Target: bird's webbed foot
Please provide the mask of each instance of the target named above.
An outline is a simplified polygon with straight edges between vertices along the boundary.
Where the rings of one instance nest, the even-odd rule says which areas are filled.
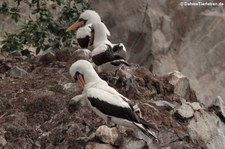
[[[78,95],[74,97],[69,101],[68,106],[68,111],[71,113],[75,112],[78,108],[82,106],[86,106],[87,105],[86,98],[85,100],[86,96],[85,98],[82,94],[80,95]]]
[[[133,107],[135,113],[141,117],[142,119],[142,114],[140,108],[139,109],[138,104],[135,104]]]
[[[107,124],[106,125],[110,128],[118,126],[111,121],[111,117],[107,117],[107,121],[106,122]]]

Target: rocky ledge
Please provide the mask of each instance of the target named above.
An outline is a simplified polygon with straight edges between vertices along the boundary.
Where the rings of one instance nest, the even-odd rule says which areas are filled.
[[[195,148],[214,149],[224,148],[225,144],[225,116],[224,112],[225,108],[225,102],[218,96],[209,108],[205,108],[198,100],[195,94],[189,83],[189,79],[178,71],[176,71],[164,76],[156,76],[150,70],[143,66],[138,66],[128,69],[132,76],[132,80],[130,84],[118,83],[111,83],[110,76],[104,77],[108,80],[109,84],[131,100],[139,104],[143,118],[155,125],[159,128],[159,142],[154,141],[138,131],[120,126],[110,128],[106,126],[104,121],[93,113],[89,107],[81,107],[71,100],[74,96],[78,95],[82,92],[78,85],[73,81],[69,75],[68,70],[70,66],[78,58],[78,53],[73,49],[62,49],[54,53],[50,52],[40,57],[32,57],[28,58],[15,53],[5,56],[0,53],[0,88],[1,92],[0,101],[0,148],[7,149],[29,149],[38,148],[59,149],[63,148],[74,149],[84,148],[91,149],[97,149],[101,148],[108,149],[114,149],[118,148],[125,149],[144,149],[149,148],[154,149],[158,148],[167,149],[191,149]]]

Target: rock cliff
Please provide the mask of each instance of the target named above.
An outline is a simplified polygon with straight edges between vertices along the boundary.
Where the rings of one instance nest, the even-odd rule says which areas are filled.
[[[148,148],[155,149],[160,148],[164,149],[169,148],[195,148],[216,149],[224,147],[225,131],[224,132],[225,124],[225,104],[221,97],[218,97],[209,108],[199,103],[194,90],[190,86],[190,80],[180,72],[176,71],[164,76],[158,76],[154,74],[146,67],[140,66],[130,68],[129,72],[134,76],[132,83],[127,86],[121,83],[113,84],[110,76],[100,75],[108,80],[109,84],[115,88],[126,97],[138,104],[141,109],[143,118],[152,124],[158,127],[159,131],[157,134],[159,143],[147,137],[141,132],[133,129],[120,126],[110,128],[104,125],[105,123],[102,119],[95,115],[89,107],[81,106],[71,98],[82,93],[82,91],[78,84],[73,82],[68,72],[69,67],[75,60],[86,56],[82,51],[75,51],[75,49],[62,49],[54,53],[50,52],[42,56],[26,58],[17,53],[13,53],[7,56],[0,54],[0,88],[1,92],[0,103],[0,148],[6,149],[56,148],[65,148],[74,149],[82,148],[93,149],[104,148],[108,149],[125,148]]]
[[[220,2],[224,4],[223,6],[185,6],[180,4],[186,0],[165,0],[161,1],[149,0],[142,0],[138,1],[134,0],[120,1],[112,0],[110,1],[90,0],[91,6],[92,8],[100,13],[112,34],[111,40],[115,42],[124,42],[129,52],[129,61],[152,67],[153,73],[160,75],[164,75],[169,72],[176,70],[180,71],[190,79],[192,87],[196,90],[198,98],[205,106],[209,106],[218,95],[225,99],[225,94],[224,90],[225,84],[224,54],[225,56],[224,44],[225,30],[224,21],[225,13],[224,11],[225,0],[214,0],[210,2]],[[201,2],[208,2],[207,0],[201,0]]]
[[[139,132],[122,127],[115,128],[108,128],[103,120],[95,115],[88,107],[81,107],[71,99],[82,92],[80,87],[73,82],[68,72],[70,65],[80,56],[82,57],[84,53],[73,52],[77,49],[61,49],[54,53],[50,52],[42,56],[26,58],[17,53],[13,53],[7,56],[0,54],[0,138],[0,148],[6,149],[43,148],[82,148],[93,149],[104,148],[108,149],[121,148],[149,148],[153,149],[160,148],[168,149],[181,148],[190,148],[219,149],[225,147],[225,94],[224,89],[225,85],[224,48],[225,27],[224,23],[225,17],[224,6],[180,6],[180,0],[164,0],[160,1],[150,0],[125,0],[121,1],[111,0],[102,1],[98,0],[90,0],[90,6],[99,13],[111,32],[110,41],[115,42],[123,42],[129,53],[128,60],[141,66],[130,69],[135,78],[133,84],[127,87],[120,84],[111,84],[110,77],[106,78],[113,87],[133,101],[139,104],[142,110],[143,116],[147,121],[152,123],[159,128],[159,142],[155,142]],[[11,24],[11,19],[1,16],[2,21],[0,22],[1,32],[16,30],[17,24]],[[225,4],[225,0],[212,0],[212,2],[221,2]],[[24,7],[24,12],[29,11]],[[206,3],[207,0],[200,0]]]

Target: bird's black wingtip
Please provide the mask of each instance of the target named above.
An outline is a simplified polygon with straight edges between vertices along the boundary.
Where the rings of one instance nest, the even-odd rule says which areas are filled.
[[[150,130],[151,129],[146,128],[143,124],[139,124],[133,123],[136,127],[140,129],[144,134],[150,138],[152,138],[157,141],[158,143],[157,139],[158,141],[158,138],[155,132]]]

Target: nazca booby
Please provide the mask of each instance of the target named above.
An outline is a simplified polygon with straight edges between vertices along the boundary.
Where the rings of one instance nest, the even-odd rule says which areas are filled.
[[[101,19],[98,13],[92,10],[87,10],[80,14],[80,15],[78,20],[65,31],[68,32],[77,29],[76,36],[78,42],[81,48],[88,48],[88,44],[92,45],[91,44],[89,41],[91,34],[91,28],[90,28],[93,23],[101,22]],[[110,33],[106,27],[107,31],[107,35],[110,36]]]
[[[119,93],[113,88],[109,86],[108,87],[107,83],[104,84],[99,82],[104,82],[98,75],[95,71],[91,63],[85,60],[79,60],[72,64],[70,68],[70,74],[74,79],[79,81],[80,84],[83,88],[83,92],[82,94],[86,97],[88,104],[97,115],[101,117],[108,122],[110,121],[116,124],[131,127],[140,129],[141,131],[149,137],[150,137],[157,139],[156,133],[149,129],[152,129],[158,131],[156,127],[155,126],[150,124],[136,114],[133,108],[128,102],[129,100],[125,97]],[[100,85],[97,83],[100,83],[101,87],[97,86]]]
[[[122,64],[129,65],[127,61],[126,60],[127,52],[125,46],[121,43],[114,44],[109,41],[107,37],[107,36],[109,33],[107,28],[103,22],[96,22],[98,23],[93,23],[91,27],[92,29],[92,33],[90,41],[91,44],[93,41],[93,46],[94,48],[92,52],[91,53],[92,60],[95,65],[103,67],[102,69],[107,71],[111,70],[112,71],[114,66],[116,69],[117,67],[118,66]],[[103,66],[106,65],[105,67]]]

